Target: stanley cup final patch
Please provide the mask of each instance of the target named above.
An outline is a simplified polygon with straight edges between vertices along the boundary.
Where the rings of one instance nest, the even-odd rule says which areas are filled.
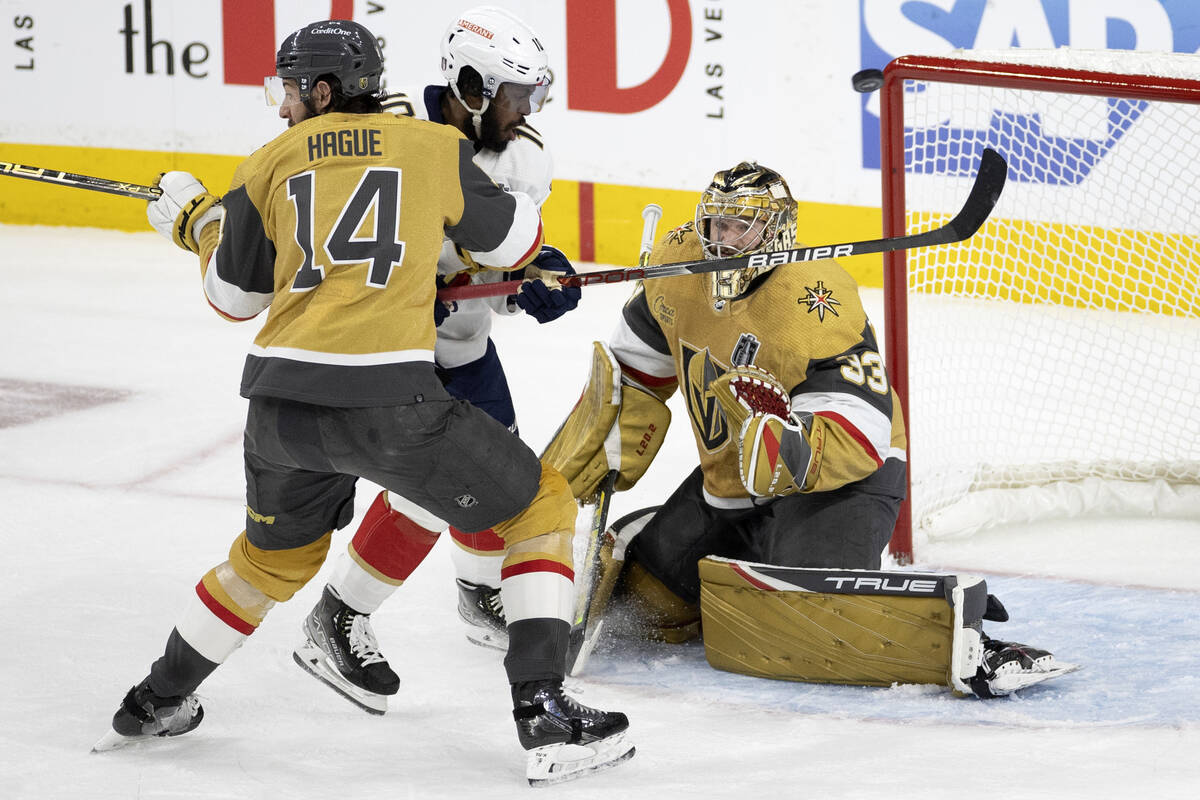
[[[827,312],[839,317],[835,307],[842,303],[833,298],[833,291],[824,287],[823,281],[818,281],[815,287],[805,287],[806,296],[798,299],[798,303],[808,304],[808,313],[816,312],[820,321],[824,322],[824,317]]]

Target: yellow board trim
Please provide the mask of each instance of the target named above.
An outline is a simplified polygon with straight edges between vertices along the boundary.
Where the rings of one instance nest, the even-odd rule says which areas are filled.
[[[1196,263],[1200,260],[1200,238],[1182,234],[1004,219],[989,220],[972,239],[953,245],[931,248],[908,256],[908,279],[910,291],[1041,305],[1192,317],[1200,315],[1200,309],[1194,291]],[[920,216],[920,229],[944,223],[948,217]]]
[[[182,169],[195,175],[216,195],[227,191],[235,169],[245,156],[8,143],[0,145],[0,160],[148,185],[162,172]],[[144,201],[0,175],[0,223],[103,228],[134,232],[149,232]],[[641,213],[646,204],[656,203],[664,209],[659,235],[692,218],[699,192],[599,183],[593,184],[595,256],[597,263],[625,266],[636,266],[643,223]],[[814,243],[833,243],[878,238],[881,227],[879,208],[800,202],[800,239]],[[555,180],[542,212],[546,240],[575,261],[581,256],[579,180]],[[861,286],[882,286],[882,260],[877,254],[847,260],[842,263]]]

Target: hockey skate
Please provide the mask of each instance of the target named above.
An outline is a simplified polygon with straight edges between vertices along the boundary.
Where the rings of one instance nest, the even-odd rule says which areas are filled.
[[[294,650],[293,658],[300,667],[368,713],[380,715],[387,711],[387,696],[397,693],[399,679],[380,652],[370,624],[369,615],[358,613],[344,603],[330,587],[326,585],[320,601],[305,619],[303,627],[307,642]]]
[[[461,617],[468,627],[466,634],[468,640],[477,645],[507,651],[509,642],[505,615],[500,590],[456,578],[459,594],[458,610]]]
[[[203,719],[203,709],[194,694],[183,697],[160,697],[151,691],[147,679],[129,690],[112,720],[112,728],[92,747],[92,752],[102,752],[119,748],[135,742],[153,737],[177,736],[194,730]]]
[[[513,685],[514,713],[520,743],[527,751],[526,776],[531,786],[545,786],[579,778],[591,773],[612,767],[632,757],[636,748],[625,739],[629,721],[623,713],[602,711],[584,706],[563,693],[560,681],[538,681]]]
[[[979,698],[992,698],[1006,695],[1036,684],[1080,669],[1080,665],[1057,661],[1051,653],[1022,644],[991,639],[985,636],[983,640],[983,658],[975,676],[970,681],[970,686]]]

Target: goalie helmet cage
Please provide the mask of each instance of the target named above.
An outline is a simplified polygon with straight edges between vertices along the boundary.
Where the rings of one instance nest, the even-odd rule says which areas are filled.
[[[910,489],[889,549],[899,563],[912,563],[913,541],[971,532],[991,524],[1100,513],[1200,517],[1200,300],[1200,57],[1185,54],[1016,49],[992,52],[960,52],[951,57],[903,56],[887,65],[881,99],[881,160],[884,237],[917,233],[944,222],[968,185],[986,145],[999,151],[1009,162],[1009,180],[991,217],[974,237],[958,244],[884,254],[885,340],[888,369],[910,427]]]

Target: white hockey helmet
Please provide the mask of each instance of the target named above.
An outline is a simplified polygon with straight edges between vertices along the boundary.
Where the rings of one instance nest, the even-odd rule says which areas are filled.
[[[517,17],[504,9],[488,6],[481,6],[461,12],[448,27],[441,41],[441,70],[455,96],[464,107],[474,115],[477,134],[479,130],[479,118],[498,94],[502,85],[508,83],[530,88],[521,94],[521,99],[528,95],[531,112],[539,111],[546,98],[551,80],[546,52],[533,30]],[[460,72],[468,65],[482,77],[482,105],[477,109],[471,108],[463,98],[458,85]]]

